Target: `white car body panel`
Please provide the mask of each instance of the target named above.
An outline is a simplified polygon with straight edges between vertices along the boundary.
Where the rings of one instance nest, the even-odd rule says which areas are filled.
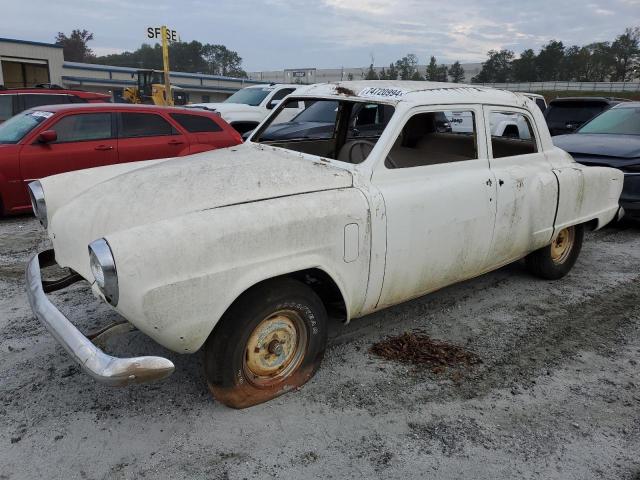
[[[380,101],[396,106],[396,112],[365,162],[355,165],[255,143],[250,139],[241,146],[152,163],[106,167],[41,179],[47,202],[49,231],[58,264],[74,269],[92,283],[86,245],[103,236],[112,248],[118,273],[120,300],[115,309],[142,331],[167,348],[180,352],[194,352],[202,346],[227,308],[245,291],[262,280],[315,268],[329,275],[341,292],[346,308],[346,321],[499,267],[549,244],[560,228],[590,221],[602,227],[616,216],[623,175],[618,170],[580,166],[567,154],[553,146],[541,112],[532,101],[520,95],[488,88],[421,82],[365,81],[303,86],[295,97]],[[406,121],[417,111],[474,110],[477,119],[478,160],[390,170],[383,163]],[[538,154],[492,159],[488,111],[502,108],[524,113],[531,120],[538,143]]]

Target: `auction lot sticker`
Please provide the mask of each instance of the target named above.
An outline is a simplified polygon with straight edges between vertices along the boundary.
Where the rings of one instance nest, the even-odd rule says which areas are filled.
[[[393,88],[387,88],[369,87],[362,90],[359,94],[359,96],[368,97],[382,98],[387,99],[399,99],[403,97],[407,92],[405,90]]]

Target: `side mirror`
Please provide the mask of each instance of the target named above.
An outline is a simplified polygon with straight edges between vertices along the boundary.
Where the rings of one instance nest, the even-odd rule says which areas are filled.
[[[271,100],[267,106],[267,109],[271,110],[278,106],[280,104],[281,100]]]
[[[46,130],[41,133],[38,137],[38,142],[45,144],[51,143],[57,141],[57,132],[53,130]]]

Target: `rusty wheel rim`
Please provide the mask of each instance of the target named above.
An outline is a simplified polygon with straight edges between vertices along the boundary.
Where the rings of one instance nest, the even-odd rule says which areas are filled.
[[[298,313],[291,310],[280,310],[263,319],[253,331],[246,345],[243,366],[246,378],[256,386],[268,387],[281,382],[288,377],[298,368],[306,353],[308,336],[306,326]]]
[[[561,264],[566,261],[572,251],[575,240],[575,231],[574,227],[569,227],[560,231],[551,246],[551,257],[554,263]]]

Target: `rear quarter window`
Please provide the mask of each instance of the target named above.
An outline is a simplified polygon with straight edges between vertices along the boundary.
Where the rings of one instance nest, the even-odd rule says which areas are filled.
[[[221,132],[222,128],[212,119],[201,115],[181,114],[170,114],[171,118],[186,130],[191,133]]]
[[[5,94],[0,96],[0,122],[7,120],[13,116],[13,100],[14,96]]]

